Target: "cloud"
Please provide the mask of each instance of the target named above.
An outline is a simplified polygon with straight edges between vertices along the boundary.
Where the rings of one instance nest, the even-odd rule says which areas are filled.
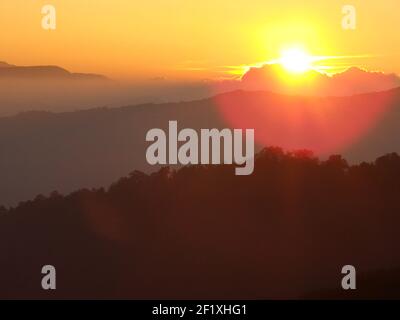
[[[344,96],[372,92],[389,90],[400,86],[400,77],[395,74],[387,74],[380,72],[375,72],[369,71],[356,67],[351,67],[341,73],[338,73],[332,76],[313,70],[300,75],[296,75],[290,74],[278,64],[266,64],[259,67],[251,67],[240,79],[236,80],[222,82],[217,85],[217,91],[225,91],[234,89],[271,91],[277,93],[301,95],[322,96]]]

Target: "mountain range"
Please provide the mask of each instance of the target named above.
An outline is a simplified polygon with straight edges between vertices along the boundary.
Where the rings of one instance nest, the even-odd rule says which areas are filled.
[[[79,110],[105,106],[112,107],[119,107],[125,105],[182,101],[193,101],[236,90],[257,91],[266,91],[283,94],[318,97],[331,96],[350,96],[356,94],[389,90],[400,86],[400,80],[397,75],[370,71],[359,68],[353,67],[341,73],[331,76],[312,70],[302,75],[289,74],[278,65],[266,65],[251,68],[239,78],[227,80],[187,81],[178,81],[164,77],[131,81],[125,80],[112,80],[102,75],[71,72],[59,66],[17,66],[4,62],[0,62],[0,116],[8,116],[27,111],[48,111],[59,112]]]
[[[153,128],[161,128],[167,131],[168,121],[177,119],[179,128],[192,128],[196,130],[203,128],[255,128],[257,150],[266,146],[280,146],[286,150],[309,149],[324,157],[338,153],[342,154],[352,163],[371,161],[385,153],[400,152],[399,136],[400,132],[400,88],[382,92],[357,95],[349,97],[297,97],[262,91],[235,91],[214,96],[210,98],[187,102],[137,105],[117,108],[100,108],[71,112],[55,113],[42,111],[21,113],[15,116],[0,118],[0,146],[3,154],[0,160],[0,205],[14,205],[20,201],[30,199],[41,193],[47,194],[54,190],[65,193],[81,188],[105,186],[134,170],[149,172],[158,169],[147,164],[145,156],[148,145],[145,140],[146,133]]]
[[[57,66],[18,66],[9,64],[5,62],[0,62],[0,78],[28,79],[35,80],[47,79],[72,80],[107,80],[106,76],[95,74],[72,73],[65,69]]]

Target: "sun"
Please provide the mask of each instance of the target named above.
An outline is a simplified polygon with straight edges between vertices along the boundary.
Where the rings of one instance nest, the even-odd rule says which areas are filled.
[[[288,72],[295,73],[303,73],[312,69],[312,58],[305,50],[298,48],[292,48],[281,51],[281,58],[280,56],[279,62]]]

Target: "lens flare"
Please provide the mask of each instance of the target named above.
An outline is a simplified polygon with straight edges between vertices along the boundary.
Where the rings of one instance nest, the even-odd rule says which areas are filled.
[[[332,97],[318,98],[283,95],[260,91],[254,92],[237,91],[217,96],[216,103],[222,117],[231,127],[244,129],[248,128],[255,129],[255,138],[258,145],[262,147],[267,146],[279,146],[286,150],[294,150],[305,149],[313,151],[318,156],[340,153],[367,135],[370,130],[379,122],[392,105],[392,97],[391,93],[358,95],[350,97]]]

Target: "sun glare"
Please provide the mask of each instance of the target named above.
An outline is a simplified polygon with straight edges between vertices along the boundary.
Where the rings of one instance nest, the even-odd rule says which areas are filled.
[[[312,64],[312,57],[305,51],[301,49],[297,48],[293,48],[289,49],[281,51],[281,57],[278,62],[288,71],[292,73],[304,73],[312,68],[311,62]]]

